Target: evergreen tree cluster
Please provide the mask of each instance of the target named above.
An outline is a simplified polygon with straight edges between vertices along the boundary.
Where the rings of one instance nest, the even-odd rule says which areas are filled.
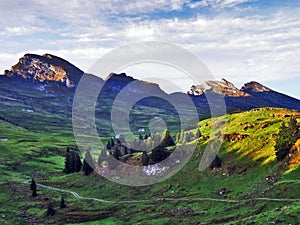
[[[279,131],[278,135],[276,139],[275,152],[277,160],[281,161],[282,160],[287,156],[290,151],[292,147],[300,137],[299,126],[297,123],[297,120],[293,117],[292,116],[287,126],[283,121],[283,123],[280,128]]]
[[[81,161],[79,154],[74,150],[70,150],[70,148],[67,148],[66,152],[65,161],[65,165],[64,172],[67,174],[80,172],[82,170],[85,176],[86,175],[90,175],[94,170],[94,164],[93,159],[89,151],[86,152],[85,157],[83,163]]]
[[[120,135],[120,138],[112,138],[107,141],[106,150],[101,151],[101,155],[99,155],[98,163],[99,167],[105,158],[109,165],[109,168],[112,169],[116,168],[117,162],[113,159],[120,160],[123,156],[137,152],[143,152],[141,161],[143,166],[149,165],[150,160],[155,163],[159,162],[167,158],[171,154],[166,148],[170,146],[174,146],[175,143],[169,131],[165,130],[162,134],[156,133],[151,136],[151,133],[143,135],[139,133],[138,139],[131,142],[126,142],[124,136]],[[151,154],[147,153],[151,150]],[[108,156],[106,152],[110,152]]]
[[[68,148],[67,147],[65,161],[65,165],[64,172],[68,174],[73,173],[80,172],[82,167],[82,163],[79,154],[73,150],[71,150]]]
[[[174,146],[175,144],[174,140],[173,139],[168,130],[165,130],[163,133],[159,143],[152,151],[151,158],[154,163],[157,163],[162,161],[166,159],[170,154],[170,153],[166,148],[170,146]],[[157,138],[153,141],[156,142],[158,138]],[[155,144],[156,146],[156,143]]]

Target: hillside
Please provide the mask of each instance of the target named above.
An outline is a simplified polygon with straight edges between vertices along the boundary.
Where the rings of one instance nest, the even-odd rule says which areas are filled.
[[[279,129],[283,121],[287,122],[292,116],[298,119],[299,124],[300,112],[287,109],[299,109],[300,101],[272,90],[256,82],[252,82],[239,89],[226,80],[206,82],[204,86],[195,86],[194,92],[188,94],[182,93],[167,94],[156,84],[138,80],[123,73],[119,74],[110,73],[105,80],[92,75],[87,75],[84,91],[92,93],[103,87],[94,105],[89,105],[90,95],[82,95],[75,106],[83,112],[74,116],[74,96],[82,71],[70,63],[58,57],[47,54],[43,56],[26,55],[0,79],[1,84],[0,89],[0,182],[3,191],[0,195],[0,201],[5,203],[0,212],[0,224],[68,224],[93,221],[97,224],[260,224],[296,224],[299,220],[299,168],[300,164],[299,141],[294,145],[286,158],[280,162],[276,160],[274,147]],[[80,153],[73,134],[72,119],[79,123],[79,129],[87,140],[91,136],[87,131],[91,125],[95,128],[105,146],[111,138],[117,135],[123,135],[129,144],[139,143],[139,147],[147,148],[155,144],[155,134],[140,142],[139,129],[144,130],[143,136],[150,133],[149,125],[158,130],[165,123],[169,131],[169,138],[175,137],[183,128],[184,132],[177,143],[183,155],[196,145],[196,149],[188,163],[175,175],[160,183],[142,187],[125,186],[107,180],[95,173],[85,177],[82,172],[67,174],[63,172],[69,151],[79,153],[81,162],[84,162],[85,152]],[[224,127],[225,133],[219,138],[223,142],[218,157],[220,162],[204,171],[199,172],[199,165],[205,149]],[[190,123],[185,128],[180,127],[180,118],[175,108],[170,102],[176,102],[184,115],[190,115],[186,98],[194,101],[201,123]],[[123,152],[119,160],[132,165],[142,165],[143,153],[136,151],[126,153],[122,142],[118,150]],[[118,117],[126,120],[130,126],[130,130],[116,135],[112,126],[112,109],[116,110]],[[147,168],[141,172],[142,176],[160,176],[161,172],[168,171],[167,167],[157,173],[154,164],[153,152],[147,151],[151,157]],[[104,152],[100,145],[93,145],[79,146],[90,152],[93,161],[97,162],[100,153]],[[127,180],[127,170],[119,171],[112,169],[109,174],[116,180]],[[33,176],[38,184],[37,197],[32,197],[29,185]],[[220,117],[209,120],[212,103],[218,110]],[[54,216],[45,216],[50,202],[56,211]],[[96,168],[97,174],[106,172],[107,161]],[[168,145],[163,147],[165,156],[173,152],[174,146]],[[66,199],[67,208],[60,210],[59,205],[62,196]],[[95,125],[86,122],[87,115],[95,115]],[[129,117],[124,117],[128,111],[128,106],[135,99],[139,99],[130,109]],[[74,86],[68,86],[65,79],[60,79],[62,75],[68,77]],[[227,116],[221,108],[225,100]],[[211,134],[212,126],[219,128]],[[115,154],[114,149],[105,153]],[[51,70],[55,67],[63,68],[56,70]],[[205,95],[210,95],[209,102]],[[202,134],[198,139],[198,131]],[[122,91],[121,101],[119,94]]]
[[[26,222],[30,223],[67,224],[97,220],[96,224],[102,223],[115,224],[232,224],[295,224],[300,220],[298,212],[300,208],[299,199],[300,194],[299,169],[299,155],[297,151],[297,144],[292,154],[284,162],[279,162],[275,159],[274,150],[275,138],[282,121],[288,121],[291,115],[300,118],[300,112],[273,108],[267,108],[232,114],[225,117],[226,123],[226,128],[223,145],[218,155],[222,161],[222,166],[213,170],[209,169],[201,172],[197,169],[204,149],[208,141],[206,137],[210,134],[211,120],[209,119],[200,122],[201,138],[194,140],[198,143],[196,150],[188,164],[178,173],[164,182],[149,186],[141,187],[122,186],[102,178],[96,175],[84,176],[80,174],[66,174],[62,172],[66,146],[75,147],[72,136],[65,135],[69,131],[61,129],[50,135],[46,133],[32,132],[6,122],[0,122],[0,136],[7,136],[9,140],[0,142],[0,150],[8,154],[1,154],[1,184],[3,191],[0,197],[2,202],[7,202],[1,209],[1,224],[18,224]],[[34,198],[30,197],[30,187],[23,182],[29,181],[32,174],[38,183],[76,192],[79,196],[95,199],[76,198],[70,193],[38,187],[38,197]],[[52,201],[57,212],[54,217],[45,217],[48,201]],[[62,210],[58,209],[61,195],[65,196],[68,208]],[[95,151],[94,156],[96,161],[97,154]],[[186,132],[196,132],[192,130]]]

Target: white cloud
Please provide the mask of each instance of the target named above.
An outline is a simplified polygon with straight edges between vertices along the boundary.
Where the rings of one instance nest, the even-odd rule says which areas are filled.
[[[195,2],[191,2],[187,5],[191,8],[204,7],[206,7],[211,6],[212,8],[217,9],[231,8],[235,7],[244,3],[247,3],[252,2],[257,0],[202,0],[200,1]]]
[[[88,69],[91,64],[108,51],[121,45],[141,41],[153,40],[170,42],[188,49],[198,56],[206,63],[217,78],[224,77],[237,83],[253,80],[262,81],[281,80],[295,77],[299,77],[300,66],[298,62],[300,57],[300,13],[298,9],[257,14],[253,11],[247,16],[241,16],[237,13],[216,13],[211,16],[199,15],[184,19],[174,17],[169,19],[151,17],[152,12],[161,12],[180,11],[185,5],[191,8],[208,7],[219,10],[226,8],[234,8],[250,0],[206,0],[195,2],[184,0],[123,1],[119,0],[87,1],[75,0],[71,3],[67,1],[36,1],[29,4],[19,1],[0,2],[0,14],[7,19],[0,21],[1,34],[0,41],[1,48],[0,53],[0,71],[7,69],[19,59],[24,53],[29,52],[43,54],[48,52],[65,58],[84,70]],[[142,13],[151,13],[146,16]],[[136,16],[130,16],[126,14],[133,14]]]

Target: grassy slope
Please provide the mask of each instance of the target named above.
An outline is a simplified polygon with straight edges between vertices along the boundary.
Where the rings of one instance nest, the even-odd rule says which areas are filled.
[[[180,172],[166,181],[149,187],[129,187],[119,185],[95,176],[87,177],[77,174],[66,175],[61,172],[64,160],[63,151],[66,146],[75,144],[72,136],[68,131],[58,130],[53,133],[37,133],[0,121],[0,136],[7,136],[11,139],[6,142],[0,142],[1,158],[1,173],[0,180],[3,191],[0,196],[0,201],[5,203],[0,212],[3,216],[0,220],[0,224],[17,224],[21,222],[34,220],[40,224],[76,222],[94,220],[99,220],[95,223],[91,222],[84,224],[168,224],[173,223],[190,224],[194,223],[207,224],[239,223],[249,224],[253,222],[260,224],[270,224],[274,221],[295,224],[300,220],[298,213],[300,209],[300,202],[294,201],[276,202],[256,199],[261,197],[276,198],[298,198],[300,194],[300,176],[299,169],[289,170],[282,163],[275,160],[274,152],[275,136],[282,121],[290,119],[285,115],[298,114],[300,113],[279,109],[269,109],[267,110],[254,110],[247,112],[230,115],[226,117],[226,135],[239,134],[250,135],[239,141],[225,141],[219,154],[224,163],[220,169],[198,172],[198,165],[207,142],[201,139],[191,160]],[[32,199],[30,195],[29,187],[22,184],[28,175],[34,174],[38,182],[78,192],[81,196],[101,198],[117,201],[124,200],[152,200],[145,203],[127,203],[113,204],[84,200],[75,199],[71,195],[39,188],[39,197]],[[57,213],[55,217],[46,218],[45,213],[47,205],[46,196],[56,205]],[[232,203],[208,201],[199,201],[194,198],[206,197],[238,200]],[[209,135],[211,120],[200,121],[201,131],[203,137]],[[61,195],[65,195],[68,206],[67,210],[59,210],[58,206]],[[215,194],[222,188],[226,189],[226,193],[222,195]],[[170,200],[157,201],[158,198],[174,199]],[[189,199],[172,201],[181,198]]]

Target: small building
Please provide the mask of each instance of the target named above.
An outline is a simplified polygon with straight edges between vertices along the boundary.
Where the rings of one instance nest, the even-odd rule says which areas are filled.
[[[8,141],[8,137],[0,137],[0,141]]]

